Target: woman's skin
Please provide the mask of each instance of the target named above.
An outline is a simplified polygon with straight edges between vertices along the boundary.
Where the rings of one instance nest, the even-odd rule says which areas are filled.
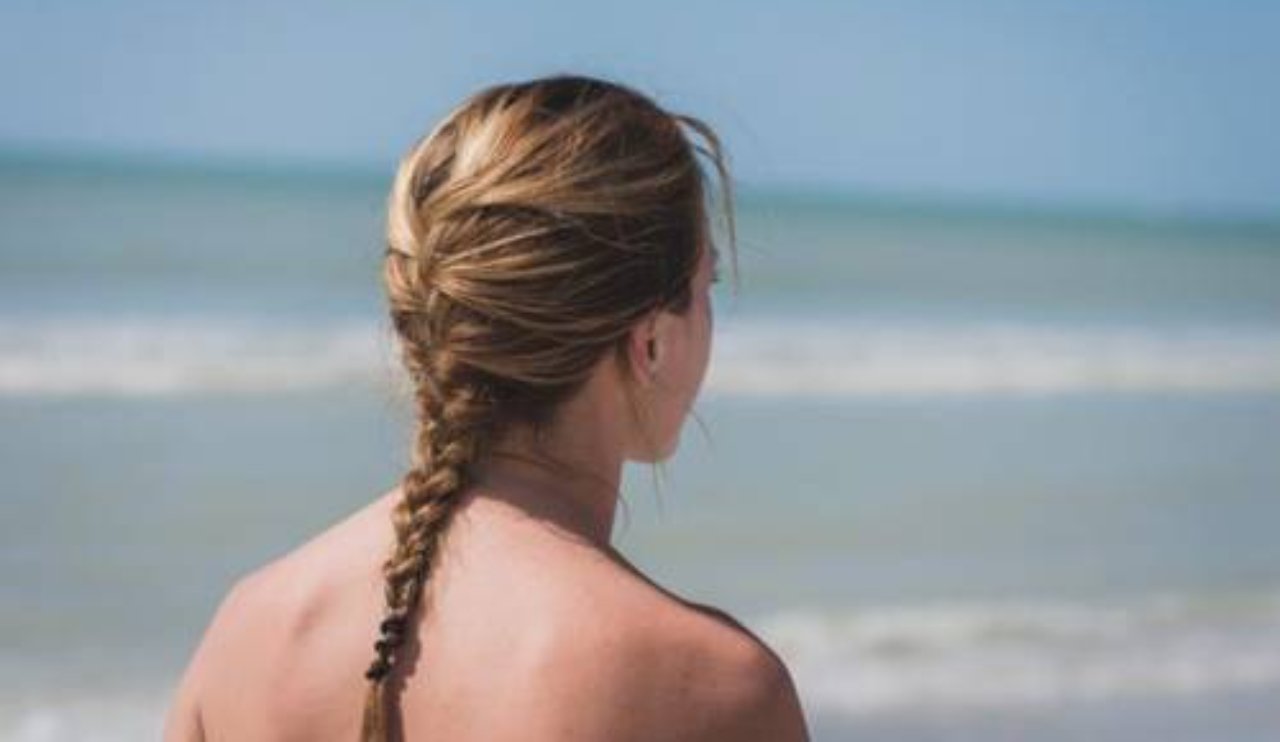
[[[623,462],[663,460],[675,449],[681,427],[705,374],[711,344],[713,252],[706,250],[693,283],[693,305],[684,316],[660,310],[636,325],[629,336],[631,381],[622,374],[612,355],[603,358],[578,394],[566,401],[536,447],[528,430],[515,429],[496,444],[462,497],[417,611],[417,633],[388,689],[399,694],[403,739],[456,742],[681,740],[791,742],[809,738],[788,669],[765,644],[722,612],[683,600],[651,582],[611,547],[610,540]],[[165,740],[356,740],[373,643],[383,607],[381,564],[394,543],[389,515],[399,493],[393,490],[296,550],[240,580],[223,601],[186,671],[166,721]],[[526,457],[550,454],[576,473],[530,463]],[[632,409],[647,413],[638,424]]]

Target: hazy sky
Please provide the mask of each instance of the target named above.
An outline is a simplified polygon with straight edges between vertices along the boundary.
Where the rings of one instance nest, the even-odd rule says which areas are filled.
[[[725,134],[739,178],[750,183],[881,192],[1113,205],[1124,208],[1280,215],[1280,3],[1245,0],[885,0],[878,2],[648,0],[624,4],[593,0],[461,0],[452,3],[312,0],[138,1],[5,0],[0,6],[0,149],[81,149],[332,162],[384,168],[459,97],[486,83],[562,70],[614,76],[657,96],[662,103],[704,117]]]

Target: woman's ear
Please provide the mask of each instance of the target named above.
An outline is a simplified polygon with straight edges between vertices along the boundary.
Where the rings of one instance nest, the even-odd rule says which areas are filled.
[[[632,328],[628,343],[629,367],[632,377],[645,387],[650,386],[656,381],[660,366],[662,353],[662,340],[659,331],[658,313],[653,313],[640,321]]]

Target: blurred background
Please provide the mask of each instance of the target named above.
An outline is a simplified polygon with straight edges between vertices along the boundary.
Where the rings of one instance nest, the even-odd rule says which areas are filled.
[[[1280,103],[1280,3],[1177,0],[628,3],[404,2],[7,2],[0,6],[0,596],[0,738],[19,741],[154,739],[172,687],[219,599],[237,576],[282,553],[392,486],[406,461],[411,423],[378,290],[382,205],[398,156],[465,95],[488,83],[569,70],[617,78],[713,124],[725,139],[737,178],[742,290],[717,296],[718,335],[707,387],[679,454],[663,471],[629,470],[615,538],[623,552],[679,594],[726,608],[771,642],[790,664],[817,740],[1272,740],[1280,738]]]

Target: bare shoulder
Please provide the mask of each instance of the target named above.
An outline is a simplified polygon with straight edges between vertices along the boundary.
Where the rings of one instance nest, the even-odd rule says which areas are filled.
[[[202,643],[205,655],[228,648],[234,643],[252,643],[268,639],[278,641],[281,635],[302,633],[313,624],[317,614],[332,608],[333,598],[346,595],[345,591],[368,592],[373,598],[382,596],[368,578],[376,571],[383,549],[386,535],[379,519],[388,508],[379,500],[345,517],[291,550],[239,576],[223,597],[205,633]],[[362,591],[360,583],[369,583]]]
[[[687,697],[694,706],[688,710],[697,739],[792,742],[809,739],[797,692],[789,670],[773,649],[728,614],[710,607],[685,603],[676,610],[679,615],[670,631],[659,640],[667,651],[684,658],[677,667],[682,677],[687,677]]]
[[[384,508],[379,501],[345,518],[293,550],[239,576],[227,590],[207,624],[172,697],[165,724],[165,740],[201,740],[205,734],[226,729],[227,719],[245,720],[254,712],[265,718],[268,710],[247,708],[254,698],[274,698],[276,708],[290,686],[275,673],[293,674],[300,663],[341,661],[342,642],[332,635],[330,615],[350,610],[344,604],[363,605],[340,599],[347,590],[369,603],[368,611],[375,611],[380,597],[376,583],[363,579],[375,565],[377,550],[372,547],[369,534],[374,531],[363,522],[378,518]],[[321,653],[293,652],[304,641],[322,641],[329,648]],[[255,684],[272,691],[255,694]],[[368,624],[351,621],[357,628]]]
[[[660,590],[620,580],[609,601],[602,601],[595,611],[568,623],[569,630],[556,632],[538,676],[548,683],[545,697],[523,715],[526,724],[534,718],[541,727],[536,739],[678,740],[800,742],[809,738],[796,690],[786,666],[769,646],[721,611],[685,602]]]
[[[248,593],[252,588],[242,579],[224,596],[198,643],[173,695],[164,723],[163,738],[168,742],[188,742],[205,739],[207,732],[209,694],[215,689],[220,666],[226,662],[226,656],[236,634],[242,633],[246,600],[250,599]]]

